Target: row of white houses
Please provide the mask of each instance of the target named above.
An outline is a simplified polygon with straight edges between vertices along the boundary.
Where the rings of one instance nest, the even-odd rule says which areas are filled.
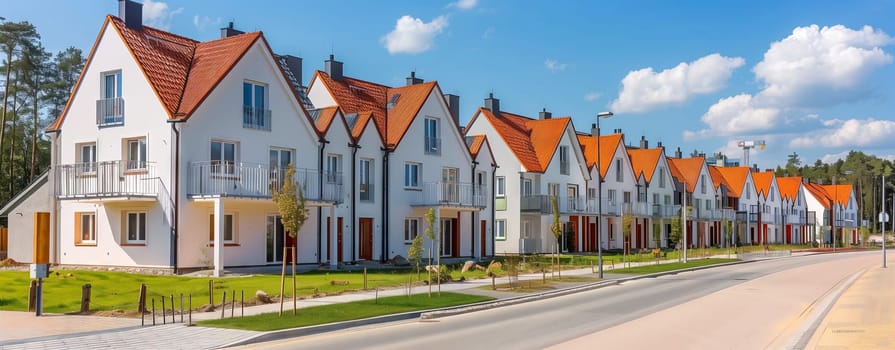
[[[574,253],[624,247],[622,214],[633,214],[630,248],[666,247],[673,217],[680,217],[682,199],[689,206],[687,230],[692,246],[727,245],[725,220],[740,219],[734,226],[741,244],[822,242],[831,205],[837,215],[836,227],[848,227],[847,242],[857,238],[855,198],[849,185],[821,186],[742,167],[716,167],[701,158],[666,157],[664,146],[649,148],[645,139],[636,147],[627,146],[620,130],[598,138],[595,131],[579,133],[569,117],[554,117],[545,110],[531,118],[501,110],[499,100],[490,95],[465,126],[459,125],[459,96],[444,94],[436,81],[424,81],[411,73],[405,86],[392,87],[351,77],[332,55],[304,86],[300,57],[274,54],[261,32],[245,33],[228,26],[217,40],[201,42],[142,25],[141,4],[120,0],[119,16],[107,16],[65,110],[47,130],[52,140],[52,170],[0,210],[9,219],[9,256],[24,263],[31,260],[31,220],[35,211],[51,212],[52,263],[186,270],[276,264],[284,260],[332,266],[406,256],[410,241],[426,229],[425,213],[433,208],[440,256],[473,260],[503,254],[550,252],[553,246],[551,198],[556,198],[564,227],[561,249]],[[284,234],[270,191],[285,181],[296,181],[308,202],[310,218],[295,236]],[[298,169],[292,180],[284,177],[289,164]],[[283,247],[296,247],[297,253],[284,252]]]

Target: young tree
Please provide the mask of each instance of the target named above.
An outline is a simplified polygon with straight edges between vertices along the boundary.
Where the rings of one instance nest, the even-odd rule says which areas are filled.
[[[633,216],[630,210],[626,210],[622,217],[622,230],[624,242],[624,249],[623,253],[626,259],[630,249],[630,241],[632,230]]]
[[[681,222],[679,217],[673,217],[671,224],[671,231],[669,234],[669,238],[670,242],[676,251],[681,238]]]
[[[415,270],[417,274],[417,279],[419,279],[419,270],[424,249],[424,245],[423,240],[421,235],[417,235],[412,241],[411,245],[408,250],[408,260],[411,265]],[[411,278],[410,282],[408,286],[408,296],[410,296],[412,288],[413,280],[411,272]]]
[[[435,249],[436,238],[434,230],[435,221],[436,221],[434,208],[430,208],[426,213],[424,217],[427,223],[427,226],[424,232],[426,236],[430,241],[429,260],[429,267],[427,267],[427,276],[429,289],[428,293],[430,298],[432,289],[431,284],[431,276],[432,256],[433,252],[436,256],[441,255]],[[440,291],[440,266],[436,266],[438,272],[439,288]],[[439,251],[440,249],[440,243],[439,245]]]
[[[659,248],[661,247],[660,241],[661,239],[661,225],[658,223],[654,223],[653,226],[653,238],[655,242],[656,246],[654,247]]]
[[[555,238],[554,247],[556,265],[557,265],[559,273],[559,277],[561,278],[561,267],[559,253],[559,243],[562,236],[562,223],[560,222],[560,218],[558,205],[558,201],[556,196],[550,196],[550,202],[552,209],[553,221],[550,226],[550,230],[554,237]]]
[[[275,186],[271,186],[272,199],[276,203],[284,229],[284,234],[294,238],[309,216],[305,207],[306,201],[299,186],[298,188],[293,178],[295,170],[291,162],[287,167],[283,182],[278,190]],[[282,316],[283,310],[285,281],[286,261],[285,257],[288,248],[284,246],[284,256],[281,275],[280,308],[279,316]],[[293,279],[293,299],[295,299],[295,289],[296,285],[295,266],[294,262],[297,258],[296,254],[296,250],[293,246],[293,252],[292,256],[293,264],[293,269],[292,273]],[[295,313],[295,304],[292,312]]]

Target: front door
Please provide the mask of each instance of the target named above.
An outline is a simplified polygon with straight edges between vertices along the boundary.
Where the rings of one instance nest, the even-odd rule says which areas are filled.
[[[442,219],[441,222],[440,234],[441,242],[441,256],[452,256],[453,249],[453,239],[454,223],[453,219]]]
[[[359,218],[360,248],[359,254],[361,260],[372,260],[373,258],[372,254],[373,248],[373,235],[372,228],[373,218]]]
[[[337,254],[338,262],[344,261],[343,258],[343,217],[337,217],[337,248],[338,252]]]
[[[283,226],[279,215],[269,215],[267,218],[266,241],[266,263],[273,263],[282,262],[284,258],[284,247],[288,247],[292,248],[297,247],[297,239],[288,235]],[[291,263],[293,258],[291,250],[285,252],[286,262]]]
[[[487,234],[486,233],[486,229],[487,221],[485,220],[481,220],[480,228],[481,246],[481,253],[480,257],[484,257],[487,256],[486,249],[487,244],[486,238]]]

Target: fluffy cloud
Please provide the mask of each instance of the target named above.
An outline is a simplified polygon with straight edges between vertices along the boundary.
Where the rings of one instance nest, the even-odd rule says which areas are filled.
[[[183,8],[178,8],[174,10],[170,10],[167,3],[159,1],[146,0],[143,4],[142,11],[142,17],[145,23],[149,26],[165,30],[170,29],[170,21],[174,16],[183,12]]]
[[[567,64],[565,63],[561,63],[553,59],[549,58],[545,60],[544,64],[547,69],[552,72],[558,72],[563,71],[567,68]]]
[[[790,146],[794,148],[815,148],[819,147],[828,148],[855,147],[880,146],[895,146],[895,142],[890,135],[895,135],[895,121],[885,120],[878,120],[870,118],[862,120],[856,119],[850,119],[843,121],[834,121],[833,128],[813,132],[806,135],[794,138],[790,142]]]
[[[444,16],[440,16],[427,23],[418,18],[405,15],[397,20],[395,28],[385,36],[381,40],[390,54],[406,53],[411,54],[415,54],[424,52],[428,50],[433,46],[435,37],[443,31],[448,25],[448,19]]]
[[[687,131],[684,134],[685,139],[692,139],[716,136],[727,136],[737,134],[748,134],[760,131],[767,131],[781,124],[780,109],[755,106],[753,97],[748,94],[741,94],[731,97],[723,98],[709,108],[709,110],[700,118],[709,128],[695,132]]]
[[[458,8],[462,10],[468,10],[472,9],[476,7],[478,3],[478,0],[460,0],[456,2],[454,2],[449,4],[448,7],[454,7]]]
[[[593,91],[586,93],[584,97],[585,101],[592,102],[596,101],[597,100],[601,97],[601,93],[594,91]]]
[[[731,58],[722,56],[716,53],[702,57],[692,62],[683,62],[672,68],[656,73],[651,67],[629,72],[622,81],[622,88],[617,99],[612,102],[611,109],[619,113],[642,113],[657,109],[661,107],[683,103],[695,95],[713,93],[723,88],[734,70],[745,63],[743,59],[738,57]]]
[[[892,56],[883,51],[881,47],[891,44],[894,40],[884,32],[865,26],[859,30],[853,30],[841,25],[820,28],[816,25],[805,27],[798,27],[793,30],[792,34],[780,41],[773,43],[761,62],[756,65],[753,70],[757,78],[767,85],[756,97],[765,103],[777,106],[808,107],[821,107],[857,99],[865,95],[868,90],[863,83],[872,72],[882,66],[892,62]]]
[[[222,19],[219,17],[212,19],[207,16],[199,16],[198,14],[193,17],[193,23],[196,28],[201,31],[211,26],[218,26],[222,23]]]

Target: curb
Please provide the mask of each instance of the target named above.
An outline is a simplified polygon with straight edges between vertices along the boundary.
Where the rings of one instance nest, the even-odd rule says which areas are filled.
[[[253,344],[323,333],[376,324],[416,319],[423,320],[430,320],[524,303],[552,298],[621,284],[628,281],[658,277],[718,267],[749,263],[762,260],[748,260],[702,266],[670,271],[600,281],[546,292],[478,303],[431,310],[423,310],[397,314],[311,326],[265,332],[240,340],[219,346],[218,348],[223,348]]]

